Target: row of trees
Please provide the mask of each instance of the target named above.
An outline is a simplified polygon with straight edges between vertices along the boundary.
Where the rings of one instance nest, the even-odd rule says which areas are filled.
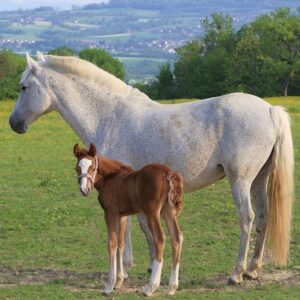
[[[210,19],[205,19],[202,23],[206,32],[203,38],[191,41],[176,50],[177,54],[177,59],[173,67],[167,64],[162,66],[155,80],[150,84],[137,84],[137,87],[154,99],[193,98],[205,98],[239,91],[254,94],[262,97],[269,96],[295,94],[300,92],[300,6],[296,13],[287,8],[277,10],[270,14],[260,16],[251,23],[238,30],[234,30],[232,17],[214,13]],[[25,61],[24,57],[3,49],[0,53],[0,99],[7,98],[16,98],[18,94],[18,83],[21,73],[25,67]],[[107,52],[101,49],[85,49],[77,53],[66,47],[61,47],[48,52],[48,54],[61,55],[76,55],[95,64],[105,70],[124,80],[125,76],[125,70],[123,65],[119,60],[114,58]]]
[[[177,49],[177,60],[173,69],[168,65],[162,66],[155,81],[149,85],[138,84],[138,87],[155,99],[170,99],[175,97],[204,98],[239,91],[254,94],[262,97],[269,96],[295,94],[300,92],[300,7],[296,13],[287,8],[281,8],[270,14],[260,16],[251,23],[236,31],[233,26],[233,21],[231,17],[220,14],[213,14],[210,20],[206,18],[202,24],[206,30],[203,38],[192,41]]]
[[[16,99],[19,93],[19,82],[21,75],[25,68],[26,64],[25,57],[12,52],[8,50],[2,50],[0,53],[0,99]],[[81,58],[91,62],[114,75],[124,81],[125,75],[125,70],[123,64],[119,60],[112,57],[109,53],[104,50],[100,49],[84,49],[77,54]],[[66,56],[70,56],[77,55],[73,49],[66,47],[62,47],[48,51],[48,54],[55,55]]]

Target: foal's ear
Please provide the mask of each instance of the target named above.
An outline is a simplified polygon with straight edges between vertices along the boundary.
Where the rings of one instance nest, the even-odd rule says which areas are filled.
[[[89,155],[93,157],[96,156],[96,151],[97,153],[96,146],[92,143],[90,143],[90,147],[88,152],[88,156]]]
[[[81,152],[80,148],[78,144],[79,143],[75,144],[73,150],[74,154],[78,159]]]

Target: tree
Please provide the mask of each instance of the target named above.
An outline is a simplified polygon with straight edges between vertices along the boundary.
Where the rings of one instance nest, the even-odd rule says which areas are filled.
[[[177,49],[177,61],[175,64],[174,73],[178,90],[178,96],[183,97],[204,98],[224,94],[226,85],[226,77],[228,68],[230,68],[230,59],[235,43],[235,32],[233,28],[232,18],[221,14],[213,14],[211,20],[205,19],[203,23],[205,30],[204,38],[200,40],[195,40]]]
[[[240,30],[236,48],[234,52],[232,62],[233,68],[232,73],[234,78],[228,86],[230,90],[237,86],[243,91],[252,93],[261,96],[288,95],[288,91],[290,87],[297,87],[300,83],[300,9],[297,14],[293,13],[287,8],[282,8],[271,13],[260,16],[251,23]]]
[[[205,46],[203,53],[208,53],[212,52],[215,48],[222,48],[230,53],[234,49],[235,41],[235,31],[233,27],[233,20],[231,16],[217,13],[213,13],[211,16],[211,19],[206,18],[201,22],[204,27],[205,35],[203,39],[203,43]]]
[[[21,75],[25,68],[26,64],[25,58],[22,56],[14,53],[9,50],[1,50],[0,53],[0,99],[16,99],[19,93],[19,82]]]
[[[157,95],[158,99],[173,99],[175,96],[175,91],[176,87],[175,86],[175,82],[173,74],[169,63],[165,64],[160,67],[159,73],[156,78],[157,78],[156,87],[157,85]]]
[[[50,55],[67,56],[73,56],[75,55],[75,51],[71,48],[67,47],[58,47],[60,48],[56,48],[48,51],[49,56]]]
[[[125,76],[125,70],[123,64],[117,59],[112,57],[109,53],[104,50],[95,48],[91,49],[85,49],[79,52],[79,57],[93,63],[104,70],[114,75],[122,80],[124,80]]]

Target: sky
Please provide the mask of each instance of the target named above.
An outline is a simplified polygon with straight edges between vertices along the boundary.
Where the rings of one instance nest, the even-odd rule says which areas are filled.
[[[26,9],[30,9],[42,6],[50,6],[61,9],[69,9],[74,5],[82,6],[91,3],[99,3],[107,1],[108,0],[61,0],[63,1],[55,0],[0,0],[0,10],[9,10]]]

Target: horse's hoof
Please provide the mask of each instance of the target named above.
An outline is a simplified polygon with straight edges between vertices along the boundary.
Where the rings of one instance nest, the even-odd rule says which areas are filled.
[[[143,289],[143,295],[147,297],[148,297],[152,296],[153,292],[151,288],[147,286]]]
[[[236,285],[240,285],[242,281],[241,279],[241,281],[235,280],[230,277],[229,276],[227,283],[227,285],[236,286]]]
[[[102,292],[103,297],[104,296],[108,296],[112,293],[111,292],[104,290]]]
[[[106,296],[110,295],[113,289],[114,288],[109,287],[105,287],[105,288],[102,292],[103,295]]]

